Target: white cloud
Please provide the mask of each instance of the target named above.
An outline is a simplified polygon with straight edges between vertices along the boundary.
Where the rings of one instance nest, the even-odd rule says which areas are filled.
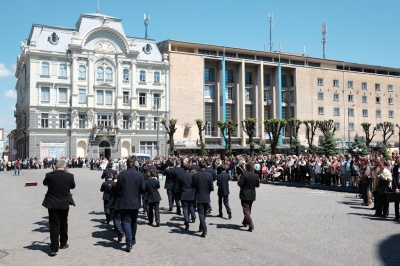
[[[12,90],[8,90],[4,92],[5,97],[12,98],[17,98],[17,96],[16,91]]]
[[[0,77],[12,76],[11,75],[13,74],[11,70],[7,69],[7,68],[4,64],[0,63]]]

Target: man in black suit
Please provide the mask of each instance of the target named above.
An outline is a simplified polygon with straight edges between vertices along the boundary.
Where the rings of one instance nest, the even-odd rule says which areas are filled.
[[[199,162],[200,171],[194,174],[192,183],[192,187],[196,189],[196,199],[199,216],[200,223],[199,232],[202,232],[201,237],[206,237],[207,233],[206,219],[208,204],[210,201],[210,193],[214,190],[213,183],[213,178],[211,174],[205,171],[206,164],[203,160]]]
[[[173,209],[173,203],[174,199],[173,195],[174,181],[174,175],[173,177],[174,171],[174,163],[171,161],[170,160],[167,164],[168,166],[164,173],[166,180],[165,178],[165,183],[164,187],[167,191],[169,207],[169,211],[172,211]]]
[[[148,223],[149,225],[153,225],[154,216],[155,216],[156,226],[157,227],[161,226],[160,225],[160,219],[159,204],[161,200],[161,198],[160,194],[158,190],[160,187],[160,183],[158,179],[158,171],[154,169],[149,171],[148,174],[148,178],[143,182],[142,183],[142,189],[144,193],[147,193],[147,201],[149,206],[148,209],[148,217],[149,221]]]
[[[178,185],[179,187],[182,206],[184,218],[185,230],[189,230],[189,211],[192,219],[192,222],[195,222],[196,217],[195,212],[194,206],[195,194],[195,190],[192,186],[193,178],[193,173],[189,172],[190,166],[187,162],[183,166],[183,168],[185,172],[178,177]]]
[[[180,160],[177,160],[176,163],[176,167],[173,172],[173,197],[176,204],[177,211],[176,212],[177,215],[181,215],[181,205],[180,203],[181,199],[178,181],[180,175],[184,173],[186,171],[181,167],[181,163]]]
[[[49,256],[56,256],[59,249],[65,249],[69,247],[67,243],[68,239],[68,219],[69,205],[75,205],[70,190],[75,188],[74,176],[71,174],[66,172],[66,161],[62,159],[57,161],[56,167],[56,171],[47,173],[43,182],[43,185],[47,186],[48,190],[43,201],[42,206],[48,208],[50,229],[50,238],[51,242]]]
[[[211,161],[207,161],[207,166],[205,170],[207,172],[211,174],[213,178],[213,181],[216,181],[217,179],[217,175],[215,171],[212,166],[212,162]],[[212,211],[212,209],[211,198],[210,201],[208,205],[208,209],[207,213],[211,213]]]
[[[240,186],[240,197],[244,215],[243,226],[249,226],[248,231],[252,232],[254,229],[254,225],[251,216],[252,203],[256,200],[256,192],[255,188],[260,186],[260,184],[258,175],[254,173],[254,163],[249,161],[246,165],[246,171],[242,175],[237,184]]]
[[[229,186],[230,176],[226,171],[228,167],[227,165],[223,165],[221,166],[221,170],[222,172],[217,176],[218,196],[219,213],[218,217],[223,217],[222,208],[222,201],[223,201],[228,214],[228,218],[231,219],[232,217],[231,209],[229,205],[229,193],[230,195]]]
[[[106,179],[109,173],[113,174],[112,175],[112,179],[113,178],[117,175],[117,171],[111,168],[113,168],[113,163],[111,162],[110,161],[107,165],[107,169],[104,170],[101,177],[102,179]]]
[[[115,183],[113,180],[113,174],[110,172],[107,174],[106,181],[103,182],[101,186],[100,191],[103,192],[103,198],[102,196],[104,208],[104,212],[106,216],[106,224],[109,224],[111,219],[111,192],[114,185],[115,187]]]
[[[138,211],[141,205],[140,195],[142,191],[141,188],[142,182],[144,182],[144,178],[143,174],[135,170],[135,162],[134,158],[129,158],[127,161],[127,170],[121,172],[118,177],[117,188],[117,192],[119,196],[119,203],[116,209],[122,211],[122,217],[124,226],[126,241],[126,251],[129,252],[131,251],[133,245],[136,244],[137,219],[138,215]]]

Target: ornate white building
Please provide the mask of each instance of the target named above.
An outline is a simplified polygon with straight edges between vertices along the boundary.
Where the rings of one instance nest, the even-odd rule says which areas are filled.
[[[130,37],[126,36],[120,19],[98,13],[81,15],[74,28],[66,28],[33,24],[28,40],[20,44],[22,52],[17,61],[16,78],[17,101],[15,115],[17,126],[15,138],[18,157],[108,157],[117,158],[135,152],[147,153],[153,156],[165,154],[167,150],[165,132],[158,121],[167,116],[169,108],[169,64],[167,55],[161,55],[154,40]]]

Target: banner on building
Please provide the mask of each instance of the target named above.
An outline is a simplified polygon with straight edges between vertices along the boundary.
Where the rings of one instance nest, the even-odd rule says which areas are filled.
[[[62,141],[59,142],[55,141],[41,141],[40,144],[40,157],[42,160],[47,157],[48,158],[55,158],[59,159],[65,157],[66,151],[66,143]]]

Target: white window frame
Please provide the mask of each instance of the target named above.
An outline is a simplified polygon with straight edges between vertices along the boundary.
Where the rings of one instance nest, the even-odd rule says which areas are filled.
[[[348,111],[348,116],[352,116],[353,118],[354,114],[354,109],[353,108],[349,108]]]
[[[340,108],[336,107],[334,109],[334,116],[340,116]]]
[[[129,82],[130,78],[130,73],[129,69],[125,68],[123,70],[123,81],[125,82]]]
[[[207,99],[215,99],[215,87],[211,85],[205,85],[204,88],[204,98]]]
[[[362,95],[362,103],[367,103],[368,101],[368,99],[366,95]]]
[[[362,116],[364,117],[368,117],[368,109],[363,109],[362,112]]]
[[[154,74],[154,83],[156,84],[160,84],[160,72],[159,71],[155,71]]]
[[[141,115],[140,117],[139,115],[139,129],[144,130],[146,129],[146,116]]]
[[[353,131],[354,131],[354,123],[352,122],[351,121],[348,125],[348,130]]]
[[[362,90],[367,90],[368,89],[368,85],[367,82],[362,82]]]
[[[107,67],[105,71],[105,78],[107,82],[112,82],[113,80],[113,69],[111,67]]]
[[[86,103],[86,98],[87,100],[86,93],[87,95],[86,90],[86,88],[79,88],[78,93],[79,93],[78,96],[78,102],[79,104],[83,104]]]
[[[333,101],[339,101],[340,96],[339,95],[338,93],[334,93]]]
[[[318,115],[324,115],[324,107],[318,107]]]
[[[101,66],[97,67],[96,72],[97,81],[104,81],[104,71],[103,67],[99,67]]]
[[[59,87],[58,89],[59,95],[58,102],[61,103],[67,103],[68,101],[68,89],[64,87]],[[62,98],[63,93],[61,93],[63,89],[64,91],[65,89],[65,100],[63,96]]]
[[[388,113],[389,118],[394,118],[394,111],[393,110],[389,110],[389,115]]]
[[[381,118],[382,116],[381,110],[377,109],[379,110],[376,110],[376,118]]]
[[[375,83],[375,91],[380,91],[381,90],[380,87],[380,83]]]
[[[348,81],[348,87],[349,89],[353,89],[354,88],[353,85],[354,87],[353,81]]]
[[[59,66],[59,77],[67,77],[67,64],[63,63],[60,63]]]
[[[251,88],[245,88],[245,101],[253,101],[253,89]]]
[[[339,87],[339,80],[335,79],[333,81],[333,87]]]
[[[130,92],[128,91],[123,91],[123,105],[128,105],[129,103],[129,98]]]
[[[67,128],[68,118],[67,114],[65,113],[59,113],[59,122],[58,127],[61,128]]]
[[[80,64],[78,70],[79,74],[79,79],[86,79],[86,66],[81,64],[81,66]]]
[[[354,95],[350,94],[348,96],[348,102],[354,102]]]
[[[104,90],[96,90],[96,104],[99,105],[104,105]]]
[[[41,128],[49,128],[49,113],[43,112],[45,113],[41,113]]]
[[[389,97],[388,99],[388,103],[389,105],[393,105],[393,101],[394,102],[392,97]]]
[[[112,91],[108,90],[106,90],[105,93],[105,104],[108,105],[112,105],[113,103],[113,95]]]
[[[50,74],[50,66],[49,62],[42,62],[41,67],[42,67],[41,71],[41,75],[45,76],[49,76]]]
[[[147,103],[147,97],[146,93],[140,92],[139,95],[139,106],[142,107],[146,107]]]
[[[324,93],[322,92],[318,92],[318,94],[317,99],[320,100],[324,100]]]
[[[139,81],[142,82],[146,82],[146,71],[144,70],[140,70],[139,75]]]
[[[322,78],[317,78],[317,85],[319,86],[323,86],[324,84],[324,79]]]
[[[389,84],[388,87],[388,92],[393,92],[393,85]]]
[[[41,102],[50,102],[50,87],[41,87]]]

